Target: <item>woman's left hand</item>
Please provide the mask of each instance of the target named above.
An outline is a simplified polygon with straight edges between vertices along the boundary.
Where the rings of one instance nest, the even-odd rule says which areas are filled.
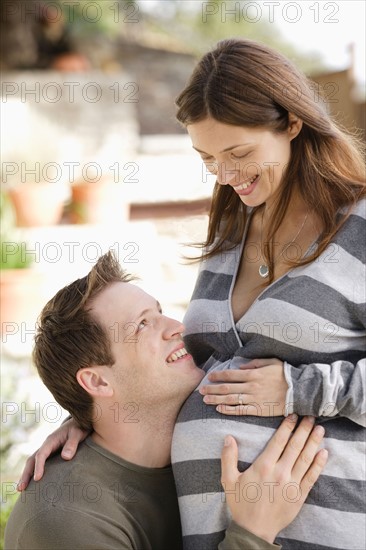
[[[285,403],[288,386],[284,374],[284,363],[277,358],[270,359],[255,359],[241,366],[239,370],[226,370],[209,374],[208,379],[215,384],[200,387],[199,391],[204,397],[204,402],[209,405],[217,405],[216,410],[222,414],[231,415],[274,416],[282,416],[286,414]]]

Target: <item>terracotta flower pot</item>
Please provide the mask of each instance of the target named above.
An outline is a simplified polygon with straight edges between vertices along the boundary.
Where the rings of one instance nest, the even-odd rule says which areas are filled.
[[[70,221],[73,223],[78,223],[101,224],[105,223],[118,222],[129,219],[130,206],[123,198],[123,189],[120,184],[114,183],[107,180],[101,180],[98,182],[83,182],[72,184],[72,202],[70,214]]]
[[[42,288],[42,283],[43,279],[42,274],[29,267],[24,269],[4,269],[0,270],[0,324],[1,333],[9,331],[9,326],[12,325],[11,332],[21,329],[21,323],[25,323],[28,326],[34,325],[37,317],[40,312],[43,305]]]
[[[13,203],[15,209],[17,226],[29,227],[32,226],[42,226],[55,225],[60,221],[63,209],[63,198],[60,192],[60,187],[50,182],[40,182],[38,183],[31,183],[19,184],[19,186],[9,189],[9,195]]]
[[[52,69],[65,72],[82,72],[87,71],[91,69],[91,65],[87,58],[81,54],[74,52],[63,54],[56,57],[51,66]]]

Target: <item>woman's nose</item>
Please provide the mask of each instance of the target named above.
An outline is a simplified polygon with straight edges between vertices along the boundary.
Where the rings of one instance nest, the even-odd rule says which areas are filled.
[[[238,185],[240,182],[240,167],[223,162],[218,165],[217,178],[217,182],[221,185],[227,185],[229,184],[234,185]]]

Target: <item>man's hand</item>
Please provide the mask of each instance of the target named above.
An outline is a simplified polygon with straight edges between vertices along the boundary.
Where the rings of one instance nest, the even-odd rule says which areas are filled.
[[[296,415],[290,415],[282,423],[264,450],[255,461],[245,472],[241,473],[237,470],[238,450],[235,439],[230,435],[226,437],[221,459],[222,463],[222,484],[226,494],[226,500],[234,520],[237,524],[265,540],[272,543],[279,532],[292,522],[299,512],[312,487],[317,480],[327,461],[328,454],[325,449],[317,452],[324,435],[324,428],[320,426],[314,427],[314,418],[305,417],[293,434],[297,419]]]
[[[216,410],[222,414],[231,415],[282,416],[286,414],[285,405],[286,395],[288,388],[284,373],[284,363],[277,358],[269,359],[255,359],[237,369],[212,372],[208,377],[213,384],[201,387],[199,391],[204,397],[204,402],[209,405],[216,405]]]
[[[65,422],[56,430],[48,436],[40,448],[27,459],[26,463],[17,486],[17,491],[22,491],[26,489],[33,474],[36,481],[40,480],[44,473],[45,462],[50,455],[58,450],[62,447],[61,455],[65,460],[69,460],[73,458],[77,450],[78,444],[85,439],[90,432],[81,429],[76,423],[74,419],[71,418]]]

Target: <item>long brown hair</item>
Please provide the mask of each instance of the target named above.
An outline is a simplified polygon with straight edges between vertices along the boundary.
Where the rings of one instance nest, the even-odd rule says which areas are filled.
[[[292,265],[304,265],[312,261],[321,254],[348,217],[354,204],[366,194],[364,166],[361,141],[340,128],[328,115],[324,100],[315,94],[310,81],[284,56],[262,44],[242,39],[230,39],[219,42],[215,49],[204,55],[197,65],[186,87],[177,98],[177,119],[185,126],[210,117],[220,122],[237,126],[262,127],[277,132],[285,132],[289,123],[289,112],[303,120],[303,127],[298,136],[291,141],[291,160],[284,172],[265,238],[264,256],[270,268],[270,283],[273,279],[273,246],[274,236],[284,218],[290,202],[294,182],[298,182],[300,192],[309,210],[315,212],[322,221],[324,230],[319,239],[317,249],[314,253],[299,261],[288,262]],[[206,258],[218,253],[224,248],[233,248],[241,241],[247,218],[247,208],[230,186],[215,184],[209,217],[208,235],[205,242],[200,244],[204,251],[201,257]],[[341,207],[347,207],[343,216],[338,215]]]
[[[77,370],[93,365],[105,365],[112,366],[115,362],[111,349],[111,340],[106,330],[90,311],[91,300],[104,289],[113,282],[129,282],[134,278],[123,271],[111,250],[99,259],[88,275],[75,281],[59,291],[46,305],[41,312],[38,322],[33,353],[33,359],[40,376],[59,404],[69,412],[82,428],[91,430],[94,415],[93,400],[89,393],[79,385],[76,376]]]

